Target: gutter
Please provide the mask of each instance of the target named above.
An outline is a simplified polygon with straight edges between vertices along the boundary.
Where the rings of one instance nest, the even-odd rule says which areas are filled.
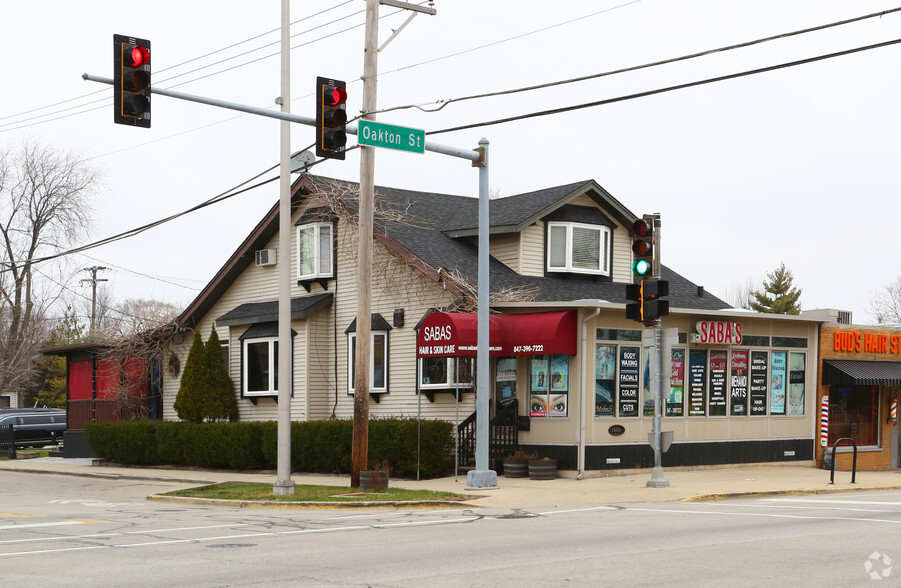
[[[601,307],[594,308],[594,312],[582,320],[582,348],[581,352],[582,360],[581,364],[583,386],[585,391],[580,409],[579,439],[578,480],[582,479],[585,466],[585,454],[586,442],[585,438],[587,425],[586,406],[588,398],[588,390],[589,386],[585,384],[588,372],[588,337],[587,332],[588,326],[588,322],[594,319],[600,314]]]

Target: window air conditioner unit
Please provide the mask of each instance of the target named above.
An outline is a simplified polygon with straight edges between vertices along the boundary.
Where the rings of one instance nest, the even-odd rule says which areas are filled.
[[[275,265],[277,256],[276,254],[277,250],[275,249],[264,249],[255,251],[256,266],[270,266]]]

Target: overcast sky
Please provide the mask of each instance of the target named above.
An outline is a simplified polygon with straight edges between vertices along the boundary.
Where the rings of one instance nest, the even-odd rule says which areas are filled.
[[[901,44],[809,64],[562,114],[429,136],[430,141],[474,149],[482,136],[491,140],[490,183],[492,192],[509,195],[593,178],[635,214],[662,213],[662,262],[721,298],[749,280],[759,282],[783,261],[794,274],[803,309],[834,308],[853,311],[856,324],[874,322],[867,310],[872,294],[900,276],[894,221],[899,215]],[[81,80],[83,72],[112,78],[112,35],[118,33],[152,40],[153,85],[260,107],[273,107],[279,92],[279,2],[160,0],[136,5],[132,14],[123,2],[50,0],[43,2],[4,2],[0,16],[0,147],[8,148],[30,139],[76,153],[102,172],[104,182],[96,197],[92,241],[177,213],[251,178],[279,162],[279,122],[155,95],[151,130],[114,125],[111,86]],[[378,105],[381,109],[414,104],[433,109],[439,101],[623,69],[901,7],[900,0],[593,0],[543,1],[435,0],[438,16],[418,15],[379,55]],[[541,90],[450,104],[437,113],[406,109],[381,114],[378,120],[431,131],[627,95],[900,39],[901,12],[703,57]],[[153,297],[186,306],[278,198],[277,181],[145,233],[71,258],[71,270],[99,265],[115,299]],[[313,89],[317,75],[347,80],[350,112],[361,109],[364,1],[292,1],[292,112],[314,117]],[[478,174],[467,161],[430,153],[420,155],[378,150],[375,183],[401,188],[477,196]],[[359,159],[355,150],[344,160],[316,166],[316,174],[358,181]],[[407,14],[383,5],[379,33],[382,42],[407,19]],[[313,143],[313,127],[294,125],[291,147],[296,151]],[[69,276],[71,292],[89,296],[79,273]]]

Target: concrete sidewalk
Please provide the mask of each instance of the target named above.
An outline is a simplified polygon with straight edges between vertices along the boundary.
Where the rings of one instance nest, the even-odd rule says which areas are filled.
[[[829,484],[830,472],[807,465],[770,465],[738,466],[704,469],[664,469],[664,478],[670,483],[668,488],[650,488],[645,485],[651,476],[650,470],[579,480],[564,478],[544,481],[498,476],[498,489],[482,490],[466,490],[466,475],[425,480],[391,479],[393,487],[455,492],[472,496],[470,503],[496,508],[579,507],[637,502],[719,500],[741,496],[844,492],[880,489],[901,489],[901,471],[857,471],[856,484],[851,484],[851,471],[835,471],[835,484]],[[169,481],[186,487],[228,481],[273,483],[276,478],[275,472],[248,472],[163,468],[148,468],[95,465],[91,459],[50,458],[43,458],[0,461],[0,470],[113,478]],[[350,485],[349,475],[293,474],[291,479],[297,484]]]

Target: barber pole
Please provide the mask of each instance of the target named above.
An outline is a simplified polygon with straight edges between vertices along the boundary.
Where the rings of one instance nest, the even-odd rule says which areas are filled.
[[[820,444],[823,448],[828,446],[828,431],[829,409],[829,396],[823,396],[821,404],[820,434]]]

